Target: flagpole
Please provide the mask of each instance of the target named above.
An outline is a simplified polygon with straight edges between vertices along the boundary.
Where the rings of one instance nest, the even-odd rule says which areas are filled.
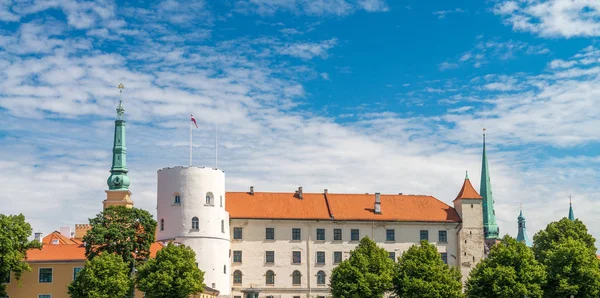
[[[189,162],[190,168],[192,165],[192,122],[190,119],[189,124]]]
[[[218,168],[218,124],[215,124],[215,168]]]

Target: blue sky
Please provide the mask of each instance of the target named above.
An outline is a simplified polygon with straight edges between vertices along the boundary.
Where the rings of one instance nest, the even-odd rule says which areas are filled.
[[[0,207],[0,213],[25,213],[36,231],[50,232],[60,226],[84,223],[101,209],[109,168],[118,83],[124,83],[131,188],[136,206],[155,211],[157,169],[187,163],[189,113],[196,115],[200,128],[194,132],[194,165],[214,165],[214,125],[219,125],[219,166],[226,171],[228,190],[240,191],[254,185],[257,191],[292,191],[302,185],[306,191],[408,193],[433,195],[449,205],[458,192],[467,169],[475,187],[479,188],[482,127],[487,128],[492,182],[501,232],[515,236],[519,204],[523,204],[530,236],[550,222],[568,215],[568,195],[573,195],[575,215],[584,221],[596,238],[600,237],[599,202],[599,96],[600,52],[596,40],[600,33],[600,4],[594,1],[540,0],[497,1],[267,0],[121,2],[61,0],[0,2],[0,183],[5,198],[20,198]]]

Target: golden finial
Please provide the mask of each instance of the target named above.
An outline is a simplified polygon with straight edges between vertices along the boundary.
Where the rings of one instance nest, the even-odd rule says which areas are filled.
[[[121,82],[118,86],[118,90],[119,88],[121,93],[122,93],[122,89],[124,89],[125,88],[123,84]]]

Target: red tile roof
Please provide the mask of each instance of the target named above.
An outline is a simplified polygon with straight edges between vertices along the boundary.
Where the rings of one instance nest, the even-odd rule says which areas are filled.
[[[392,195],[380,194],[382,214],[374,214],[374,209],[375,194],[343,194],[303,193],[303,199],[299,199],[294,193],[278,193],[256,192],[252,195],[246,192],[228,192],[226,208],[232,219],[302,219],[329,220],[333,219],[338,220],[398,221],[451,222],[459,222],[460,218],[453,208],[431,196],[413,195]]]
[[[458,200],[459,199],[483,199],[483,198],[474,188],[471,183],[469,179],[465,179],[465,180],[461,189],[459,193],[454,201]]]
[[[27,260],[31,262],[44,262],[67,261],[85,261],[85,248],[83,245],[63,244],[44,244],[42,249],[32,249],[28,250],[27,255]]]
[[[81,241],[74,238],[70,238],[66,237],[59,232],[58,231],[54,231],[43,238],[42,241],[43,244],[71,244],[78,245],[83,243]],[[58,243],[53,243],[53,239],[58,241]]]

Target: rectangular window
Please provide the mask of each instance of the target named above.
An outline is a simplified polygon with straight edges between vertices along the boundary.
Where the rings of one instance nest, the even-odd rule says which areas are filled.
[[[52,298],[52,295],[50,294],[40,294],[39,293],[38,298]]]
[[[395,262],[396,260],[395,252],[389,252],[389,256],[391,260]]]
[[[447,253],[443,252],[445,253],[442,253],[440,254],[442,259],[445,264],[447,264]]]
[[[236,240],[241,240],[243,235],[242,236],[242,231],[243,233],[242,227],[234,227],[234,232],[233,239]]]
[[[428,241],[428,230],[421,230],[420,233],[420,239],[421,241],[424,240]]]
[[[325,264],[325,252],[323,251],[318,251],[316,254],[316,263],[319,264]]]
[[[337,241],[342,241],[342,229],[334,229],[334,240]]]
[[[386,232],[386,241],[395,241],[395,230],[393,229],[387,229]]]
[[[325,230],[323,229],[317,229],[316,232],[316,238],[317,238],[316,240],[320,241],[324,241],[325,239]]]
[[[293,258],[292,263],[295,264],[300,264],[301,262],[301,251],[293,251]]]
[[[301,240],[301,229],[299,228],[293,228],[292,231],[292,240]]]
[[[447,243],[447,231],[443,230],[440,230],[438,233],[438,242],[443,243]]]
[[[360,239],[359,233],[359,229],[352,229],[351,232],[351,241],[359,241]]]
[[[342,262],[342,252],[340,251],[335,251],[333,254],[333,262],[334,264],[338,264]]]
[[[274,255],[275,257],[274,251],[266,251],[265,256],[265,263],[274,263]]]
[[[75,280],[80,272],[83,268],[84,267],[74,267],[73,270],[73,280]]]
[[[233,251],[233,262],[236,263],[242,263],[242,251]]]
[[[39,283],[51,283],[52,281],[52,268],[39,268]]]
[[[265,239],[268,240],[274,240],[274,228],[266,228],[266,232]]]

